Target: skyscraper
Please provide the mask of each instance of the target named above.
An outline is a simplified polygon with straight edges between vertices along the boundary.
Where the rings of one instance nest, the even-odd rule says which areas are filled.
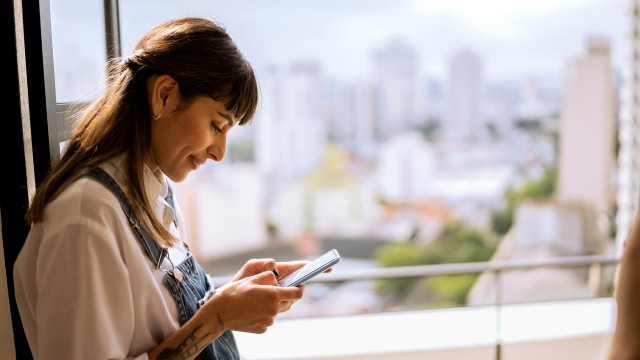
[[[261,92],[263,99],[257,116],[256,159],[260,168],[270,176],[276,175],[282,179],[294,179],[315,167],[322,158],[328,135],[328,131],[322,102],[324,84],[320,64],[310,61],[300,61],[284,71],[272,69],[261,77]]]
[[[462,49],[455,53],[450,62],[449,104],[448,111],[444,125],[444,136],[449,139],[464,140],[476,137],[481,129],[481,106],[483,87],[482,64],[478,55],[468,49]]]
[[[588,41],[587,53],[571,63],[568,69],[561,103],[558,182],[556,197],[562,202],[579,203],[591,208],[599,215],[608,215],[611,211],[614,192],[613,177],[615,166],[614,144],[615,136],[615,93],[609,40],[601,37],[591,37]],[[608,234],[609,226],[600,226],[604,234]]]
[[[390,137],[393,133],[407,129],[418,122],[417,102],[421,100],[418,90],[418,59],[416,50],[400,39],[394,39],[375,53],[374,62],[378,110],[379,117],[377,126],[378,138],[384,139]]]

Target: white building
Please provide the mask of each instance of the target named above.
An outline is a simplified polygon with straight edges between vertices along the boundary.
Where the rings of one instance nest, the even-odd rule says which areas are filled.
[[[380,206],[378,202],[372,179],[367,173],[361,174],[349,172],[347,161],[348,155],[337,147],[328,147],[326,162],[307,177],[278,190],[270,210],[270,218],[277,227],[280,237],[285,240],[295,239],[299,234],[310,232],[320,236],[331,234],[350,235],[360,235],[367,232],[380,221]]]
[[[596,214],[582,203],[563,203],[554,201],[527,201],[521,204],[514,215],[514,225],[502,240],[491,261],[517,261],[523,259],[545,259],[598,253],[602,251],[602,239],[597,227]],[[498,288],[494,272],[488,271],[482,274],[467,295],[468,305],[480,305],[494,303],[498,295],[503,302],[519,302],[549,299],[573,299],[581,297],[590,297],[596,295],[601,288],[599,273],[576,267],[543,268],[520,269],[502,272]]]
[[[483,126],[481,114],[483,91],[483,73],[481,60],[478,55],[468,49],[462,49],[455,53],[451,59],[449,68],[450,74],[449,92],[448,99],[449,104],[448,109],[448,113],[444,126],[444,137],[451,139],[470,139],[478,136]]]
[[[588,40],[588,53],[571,63],[569,67],[561,106],[559,152],[559,171],[556,195],[561,202],[582,203],[593,208],[596,213],[606,217],[610,212],[615,191],[613,187],[613,176],[615,169],[614,140],[616,135],[615,110],[615,94],[609,40],[594,37]],[[608,227],[605,222],[601,228],[602,233],[608,233]]]
[[[376,184],[379,194],[388,201],[400,203],[409,202],[415,202],[426,199],[430,193],[430,184],[435,178],[435,173],[437,166],[437,161],[434,148],[424,140],[419,133],[408,132],[397,135],[380,145],[377,163]]]
[[[375,89],[373,85],[367,81],[363,80],[357,80],[349,87],[350,111],[350,117],[352,117],[354,126],[353,131],[353,151],[367,159],[371,159],[374,155],[376,145],[375,141],[376,121],[377,116],[376,109],[376,102]]]
[[[372,160],[376,145],[376,133],[377,105],[375,84],[369,79],[355,79],[347,82],[339,81],[332,81],[329,87],[328,96],[326,104],[328,111],[329,136],[332,142],[336,142],[352,153],[368,160]]]
[[[260,76],[260,85],[262,98],[255,122],[256,130],[256,160],[261,170],[271,177],[276,176],[282,179],[291,179],[303,174],[316,166],[322,158],[328,130],[323,111],[323,80],[320,66],[312,62],[303,62],[292,65],[287,71],[272,70]]]
[[[267,244],[265,205],[265,183],[259,171],[254,164],[239,163],[230,165],[210,164],[204,166],[215,166],[215,171],[200,171],[192,173],[188,178],[175,186],[186,222],[190,248],[202,260],[217,258],[263,247]]]
[[[378,112],[377,134],[379,138],[387,138],[396,132],[403,131],[425,119],[426,115],[417,112],[423,107],[418,103],[427,101],[426,89],[420,86],[419,62],[416,50],[400,39],[394,39],[374,54],[374,73],[372,77],[376,80],[376,85]]]
[[[602,252],[602,241],[597,229],[596,215],[587,207],[580,203],[571,204],[552,201],[528,201],[521,204],[514,215],[514,222],[518,225],[513,228],[513,235],[519,249],[523,251],[527,249],[538,247],[548,247],[554,249],[558,254],[573,256],[598,253]]]

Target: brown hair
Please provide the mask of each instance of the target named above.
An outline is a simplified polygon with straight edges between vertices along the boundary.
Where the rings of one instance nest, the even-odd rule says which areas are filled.
[[[254,71],[223,27],[207,19],[192,17],[186,17],[168,21],[147,32],[138,42],[131,56],[121,59],[113,59],[108,63],[107,86],[105,93],[77,114],[74,129],[59,161],[54,165],[45,180],[39,185],[26,217],[29,223],[43,221],[45,206],[50,202],[71,183],[90,169],[108,160],[122,156],[124,160],[123,167],[129,202],[144,227],[162,244],[169,246],[176,240],[161,224],[154,215],[143,185],[143,173],[150,146],[151,113],[148,102],[147,80],[150,76],[168,74],[178,82],[183,105],[188,104],[199,96],[205,95],[217,100],[225,99],[227,109],[233,113],[241,125],[249,123],[255,114],[259,95]]]

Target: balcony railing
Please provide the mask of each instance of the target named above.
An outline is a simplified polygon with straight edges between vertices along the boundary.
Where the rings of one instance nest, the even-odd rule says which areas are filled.
[[[363,360],[420,359],[488,359],[492,360],[560,359],[604,360],[610,335],[614,328],[615,304],[610,294],[610,286],[619,258],[611,255],[554,258],[433,265],[336,271],[330,276],[315,277],[310,283],[342,283],[383,279],[410,278],[425,278],[433,276],[492,273],[496,292],[495,303],[488,305],[444,308],[428,310],[403,310],[374,313],[333,316],[316,316],[280,319],[266,333],[261,335],[238,333],[238,341],[248,360],[300,360],[357,359]],[[590,286],[592,296],[583,298],[514,303],[503,302],[501,279],[507,272],[542,268],[588,268],[590,281],[597,286]],[[215,277],[214,283],[220,285],[229,281],[229,277]]]

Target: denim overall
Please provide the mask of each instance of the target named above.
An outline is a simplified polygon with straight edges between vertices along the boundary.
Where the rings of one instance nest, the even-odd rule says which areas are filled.
[[[202,267],[194,259],[192,255],[165,275],[163,283],[172,295],[176,303],[178,311],[180,324],[184,325],[195,313],[199,309],[198,301],[204,298],[206,293],[211,287],[210,281]],[[101,183],[111,191],[118,199],[131,225],[134,232],[141,243],[146,253],[158,269],[167,255],[167,251],[156,243],[150,236],[145,229],[141,227],[122,190],[114,179],[101,168],[95,168],[85,175]],[[233,333],[228,330],[223,332],[221,336],[202,350],[196,358],[198,360],[239,360],[240,356]],[[169,190],[166,200],[173,209],[174,205],[171,186]],[[174,223],[177,227],[177,220],[174,219]]]

